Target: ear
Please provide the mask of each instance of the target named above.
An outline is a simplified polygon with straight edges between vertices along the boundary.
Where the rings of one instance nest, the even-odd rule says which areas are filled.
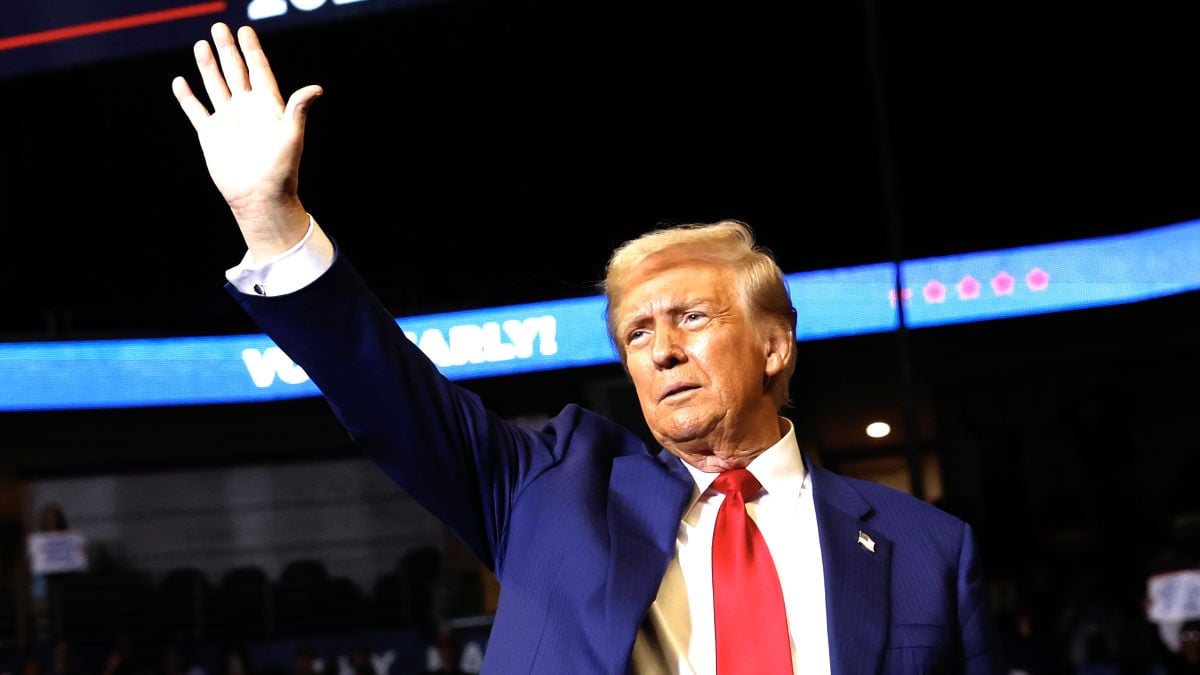
[[[764,345],[766,351],[765,368],[764,373],[768,378],[773,377],[783,371],[795,345],[794,334],[792,330],[780,326],[776,326],[770,330]]]

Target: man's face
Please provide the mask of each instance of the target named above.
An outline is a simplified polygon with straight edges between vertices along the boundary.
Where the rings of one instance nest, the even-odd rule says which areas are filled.
[[[707,263],[693,261],[670,265],[668,260],[655,258],[634,276],[616,309],[617,337],[626,352],[626,366],[634,384],[648,428],[666,449],[704,470],[723,470],[742,453],[763,450],[779,438],[778,416],[774,400],[764,387],[765,377],[782,369],[782,358],[769,335],[758,335],[743,305],[733,271]]]

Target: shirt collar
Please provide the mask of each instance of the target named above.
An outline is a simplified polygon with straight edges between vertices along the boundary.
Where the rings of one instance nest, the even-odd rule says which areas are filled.
[[[760,454],[746,467],[760,483],[768,494],[799,496],[804,486],[807,472],[795,435],[794,426],[790,420],[780,416],[781,423],[787,427],[781,439]],[[704,472],[689,463],[680,460],[693,478],[695,486],[689,508],[685,513],[685,519],[691,516],[691,512],[719,474],[719,472]]]

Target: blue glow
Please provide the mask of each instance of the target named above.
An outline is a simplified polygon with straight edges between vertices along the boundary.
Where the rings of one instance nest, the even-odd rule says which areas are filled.
[[[838,337],[893,330],[899,326],[897,310],[888,303],[889,291],[895,287],[894,267],[890,262],[870,265],[791,274],[787,278],[790,294],[798,315],[796,332],[798,341]]]
[[[917,328],[1128,303],[1200,289],[1200,220],[1132,234],[902,262],[906,324]],[[0,344],[0,412],[257,402],[319,395],[317,388],[265,335]],[[402,329],[452,379],[468,379],[612,363],[618,359],[606,335],[603,297],[592,297],[397,319]],[[789,289],[799,314],[797,339],[803,341],[889,331],[900,325],[895,304],[893,265],[883,263],[787,275]]]

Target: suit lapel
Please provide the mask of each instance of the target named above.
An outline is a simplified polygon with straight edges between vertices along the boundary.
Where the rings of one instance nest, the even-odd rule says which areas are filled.
[[[610,481],[607,511],[609,536],[611,544],[607,574],[606,610],[610,640],[615,654],[623,656],[622,667],[626,664],[643,615],[655,598],[667,567],[674,554],[679,523],[695,482],[674,456],[656,458],[649,455],[636,455],[615,458]]]
[[[832,672],[842,674],[877,673],[882,655],[890,609],[890,576],[891,542],[884,539],[865,522],[873,508],[842,477],[819,468],[811,468],[814,493],[825,580],[827,616]],[[868,538],[862,544],[859,540],[860,532]],[[868,550],[873,544],[874,552]]]

